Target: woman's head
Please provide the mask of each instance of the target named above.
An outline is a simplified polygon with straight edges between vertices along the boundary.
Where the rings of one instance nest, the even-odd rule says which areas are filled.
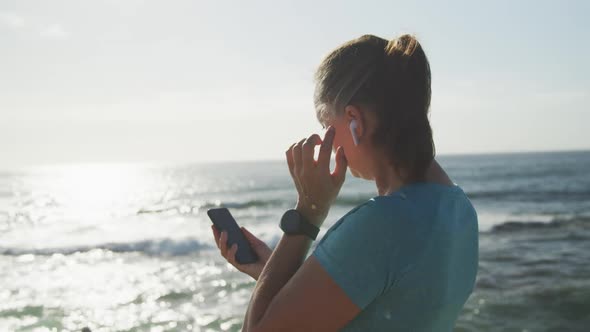
[[[374,173],[384,162],[393,167],[402,181],[411,182],[420,180],[433,159],[435,154],[432,132],[428,118],[431,94],[431,76],[428,60],[418,41],[413,36],[403,35],[390,41],[371,35],[365,35],[348,42],[333,51],[322,61],[315,75],[316,87],[314,99],[318,120],[325,126],[332,125],[336,127],[334,146],[343,146],[352,175],[368,179],[374,179]],[[359,138],[359,146],[354,146],[349,126],[353,118],[357,123],[356,133]]]

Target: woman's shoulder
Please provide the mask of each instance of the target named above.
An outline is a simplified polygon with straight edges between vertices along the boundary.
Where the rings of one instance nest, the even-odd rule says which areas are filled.
[[[389,196],[398,196],[403,200],[408,202],[412,207],[419,207],[420,210],[428,209],[429,205],[436,209],[443,201],[469,201],[461,186],[455,183],[449,185],[436,182],[419,182],[403,186]]]
[[[398,229],[409,227],[419,227],[422,221],[426,221],[436,217],[436,213],[440,213],[440,206],[445,204],[444,201],[455,202],[459,201],[467,208],[471,206],[470,202],[460,186],[456,185],[450,186],[434,183],[419,183],[405,186],[390,194],[375,196],[351,209],[334,224],[332,228],[337,228],[346,223],[346,229],[351,229],[368,226],[394,228]]]
[[[398,196],[375,196],[355,207],[348,212],[343,216],[341,218],[337,224],[345,223],[345,227],[353,229],[360,227],[366,228],[367,227],[390,227],[405,214],[404,212],[406,209],[404,199]]]
[[[378,196],[373,197],[359,207],[359,212],[376,218],[381,217],[390,220],[397,220],[393,223],[402,223],[406,225],[407,221],[418,219],[431,219],[441,212],[441,206],[460,206],[468,210],[473,210],[473,206],[461,186],[456,184],[450,185],[445,185],[438,183],[428,182],[407,185],[388,195]]]

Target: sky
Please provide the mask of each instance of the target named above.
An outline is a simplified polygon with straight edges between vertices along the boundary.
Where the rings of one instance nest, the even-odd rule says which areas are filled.
[[[0,168],[61,163],[150,162],[176,163],[233,160],[284,159],[284,152],[292,142],[322,131],[313,107],[313,73],[323,57],[344,42],[367,33],[390,39],[407,32],[416,35],[430,60],[432,75],[431,123],[438,154],[453,154],[590,149],[589,113],[590,91],[590,2],[586,1],[299,1],[146,1],[135,0],[49,1],[0,0]]]

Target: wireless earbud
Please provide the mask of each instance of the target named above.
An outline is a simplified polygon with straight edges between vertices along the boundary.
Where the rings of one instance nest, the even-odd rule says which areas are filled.
[[[354,144],[356,145],[360,144],[359,143],[358,137],[356,133],[357,123],[355,119],[353,119],[349,124],[353,140]]]

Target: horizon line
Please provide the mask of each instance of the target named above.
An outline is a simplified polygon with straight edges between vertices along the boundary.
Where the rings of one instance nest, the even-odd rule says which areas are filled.
[[[69,167],[98,166],[152,166],[156,167],[169,166],[178,166],[201,165],[228,163],[239,163],[278,162],[285,161],[281,158],[273,159],[246,159],[236,160],[228,159],[224,160],[178,161],[173,161],[169,162],[163,161],[105,161],[71,162],[57,162],[30,164],[10,167],[0,167],[1,172],[18,170]],[[590,147],[583,149],[547,150],[502,151],[480,152],[448,153],[437,154],[434,158],[441,157],[481,156],[506,155],[535,154],[577,153],[586,152],[590,152]]]

